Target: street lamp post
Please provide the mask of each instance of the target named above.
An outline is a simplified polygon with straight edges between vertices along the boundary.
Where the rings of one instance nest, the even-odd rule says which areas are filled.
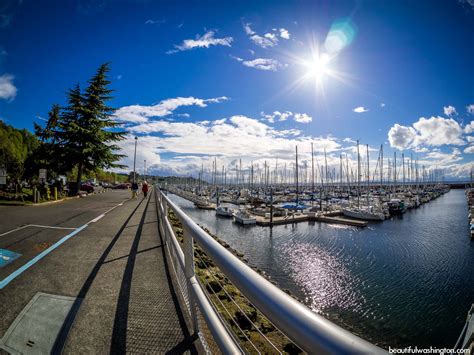
[[[135,144],[134,155],[134,159],[133,176],[133,181],[135,184],[136,180],[136,158],[137,142],[138,138],[139,137],[135,136]]]
[[[144,179],[143,179],[145,183],[146,181],[146,160],[144,160]]]

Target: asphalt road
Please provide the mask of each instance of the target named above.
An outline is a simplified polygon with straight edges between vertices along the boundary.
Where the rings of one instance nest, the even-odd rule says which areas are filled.
[[[26,224],[35,224],[76,228],[104,212],[108,209],[125,200],[131,197],[131,192],[127,190],[110,190],[104,193],[91,195],[83,198],[75,198],[60,202],[43,205],[21,206],[12,206],[0,205],[0,234]],[[2,237],[0,237],[1,244]]]
[[[0,249],[6,249],[22,255],[17,259],[0,269],[0,337],[4,336],[11,325],[28,303],[40,292],[60,296],[72,297],[78,300],[69,315],[66,324],[72,323],[61,332],[59,344],[65,353],[123,353],[127,352],[150,353],[181,352],[185,351],[196,352],[195,338],[189,334],[186,318],[181,312],[176,292],[173,288],[162,241],[159,235],[154,197],[130,199],[130,192],[118,190],[43,206],[0,206]],[[39,334],[41,338],[50,336],[47,328],[29,330],[28,341]]]

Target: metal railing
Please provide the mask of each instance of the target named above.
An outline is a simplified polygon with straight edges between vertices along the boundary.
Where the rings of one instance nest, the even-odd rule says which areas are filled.
[[[156,189],[161,232],[165,239],[175,270],[183,297],[186,301],[188,313],[193,320],[194,331],[199,334],[197,312],[203,316],[214,340],[222,353],[241,353],[242,351],[205,295],[194,273],[194,263],[193,240],[206,254],[243,295],[284,334],[299,347],[308,353],[367,354],[386,354],[386,351],[364,340],[315,313],[301,303],[291,297],[246,265],[202,229],[160,190]],[[179,245],[168,218],[168,207],[172,210],[183,226],[183,249]]]

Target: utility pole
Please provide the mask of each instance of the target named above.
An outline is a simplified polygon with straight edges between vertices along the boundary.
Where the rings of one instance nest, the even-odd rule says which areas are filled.
[[[134,155],[134,159],[133,176],[133,181],[135,184],[136,180],[136,159],[137,143],[138,138],[139,137],[135,136],[135,142]]]
[[[146,179],[146,160],[144,160],[144,179],[143,179],[145,183]]]

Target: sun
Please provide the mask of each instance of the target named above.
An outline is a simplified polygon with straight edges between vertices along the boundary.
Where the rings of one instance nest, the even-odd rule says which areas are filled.
[[[313,56],[312,60],[306,62],[307,69],[307,76],[315,79],[318,81],[322,80],[325,76],[330,74],[331,71],[330,66],[330,56],[325,53],[319,54]]]

